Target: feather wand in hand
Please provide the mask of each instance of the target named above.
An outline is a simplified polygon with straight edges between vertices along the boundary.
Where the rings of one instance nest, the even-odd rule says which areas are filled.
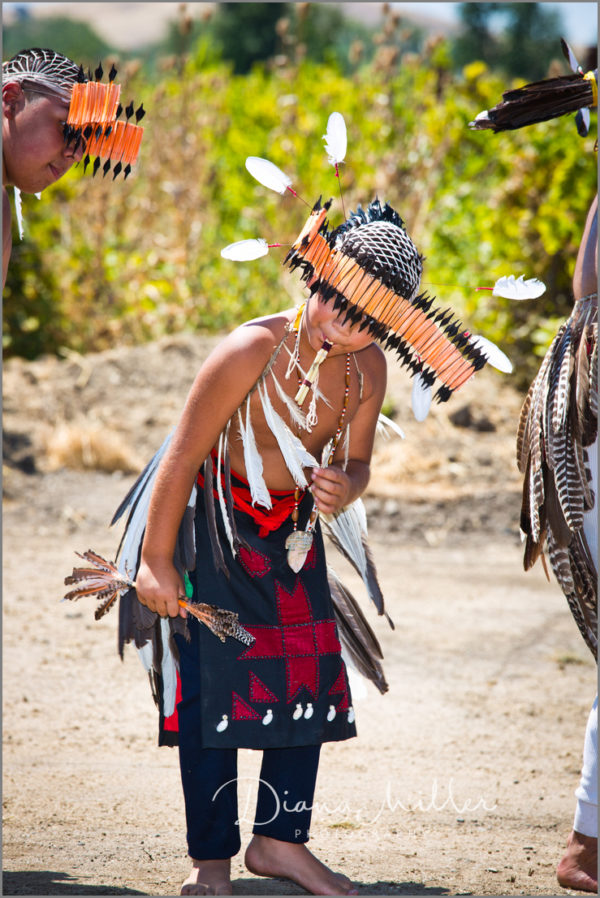
[[[76,584],[76,588],[66,594],[63,599],[76,600],[86,595],[95,596],[101,603],[95,612],[95,620],[100,619],[113,605],[122,591],[137,587],[135,581],[124,574],[112,563],[91,550],[83,553],[75,553],[89,563],[89,567],[74,568],[72,574],[64,579],[65,586]],[[183,597],[179,597],[178,604],[203,623],[223,642],[229,635],[250,647],[256,639],[238,623],[238,614],[215,606],[202,603],[190,603]]]

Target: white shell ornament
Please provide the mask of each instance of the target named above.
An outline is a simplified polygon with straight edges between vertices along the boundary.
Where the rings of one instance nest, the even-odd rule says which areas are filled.
[[[336,713],[335,707],[332,705],[330,705],[329,708],[327,715],[327,721],[331,722],[335,719]]]
[[[287,559],[290,567],[296,574],[301,570],[312,545],[313,539],[312,532],[296,530],[291,532],[288,536],[285,543],[285,547],[287,551]]]
[[[350,707],[348,711],[348,723],[352,724],[355,720],[355,713],[353,707]]]
[[[217,724],[216,729],[219,732],[223,732],[228,726],[228,715],[224,714],[221,721]]]
[[[273,713],[272,709],[269,708],[266,713],[262,720],[262,724],[266,726],[267,725],[268,725],[272,722],[273,718]]]
[[[297,720],[301,718],[303,714],[303,709],[301,704],[297,702],[293,715],[293,720]]]
[[[304,718],[306,719],[310,719],[313,715],[314,711],[312,703],[308,702],[307,705],[306,711],[304,713]]]

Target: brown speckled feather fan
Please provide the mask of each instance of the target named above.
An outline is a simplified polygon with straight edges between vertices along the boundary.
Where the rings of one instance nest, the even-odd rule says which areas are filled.
[[[597,575],[583,529],[584,512],[591,510],[595,503],[586,451],[597,436],[597,295],[593,294],[575,303],[571,316],[560,328],[547,352],[522,407],[517,436],[517,464],[524,475],[521,528],[525,535],[524,567],[527,571],[542,554],[546,541],[551,566],[586,643],[597,659]]]

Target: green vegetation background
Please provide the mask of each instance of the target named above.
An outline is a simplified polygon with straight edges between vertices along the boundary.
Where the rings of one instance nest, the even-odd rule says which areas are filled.
[[[257,184],[243,167],[247,155],[265,156],[285,170],[306,202],[335,197],[329,220],[334,226],[343,220],[337,181],[324,153],[322,137],[330,111],[341,111],[348,126],[348,152],[341,178],[346,212],[378,195],[399,210],[415,243],[426,256],[423,284],[443,306],[452,305],[470,329],[498,342],[513,360],[523,385],[530,379],[560,320],[571,311],[571,278],[585,217],[597,185],[593,135],[580,139],[571,116],[504,135],[469,130],[468,124],[478,112],[498,102],[504,89],[520,82],[476,59],[457,65],[456,46],[445,40],[424,42],[390,12],[377,34],[345,33],[345,47],[311,58],[299,15],[276,20],[277,41],[264,60],[236,73],[236,61],[225,61],[216,41],[190,21],[183,8],[170,36],[175,55],[119,62],[119,77],[126,102],[133,97],[148,110],[139,164],[129,180],[82,176],[79,166],[42,194],[41,201],[24,196],[25,238],[15,242],[4,300],[4,356],[89,351],[152,339],[181,330],[221,332],[246,319],[286,307],[303,293],[298,277],[281,268],[285,248],[251,263],[232,263],[219,257],[223,245],[255,235],[280,244],[294,240],[309,210],[291,196],[280,197]],[[510,273],[541,278],[548,287],[542,300],[515,303],[474,290]],[[551,74],[566,71],[557,43]]]

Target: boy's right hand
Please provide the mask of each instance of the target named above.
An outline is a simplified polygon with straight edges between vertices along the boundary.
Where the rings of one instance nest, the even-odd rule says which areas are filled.
[[[179,598],[185,598],[185,588],[180,576],[171,562],[167,561],[153,561],[149,563],[142,559],[136,579],[136,592],[139,600],[151,610],[163,617],[174,617],[178,616],[187,617],[187,611],[179,606]]]

